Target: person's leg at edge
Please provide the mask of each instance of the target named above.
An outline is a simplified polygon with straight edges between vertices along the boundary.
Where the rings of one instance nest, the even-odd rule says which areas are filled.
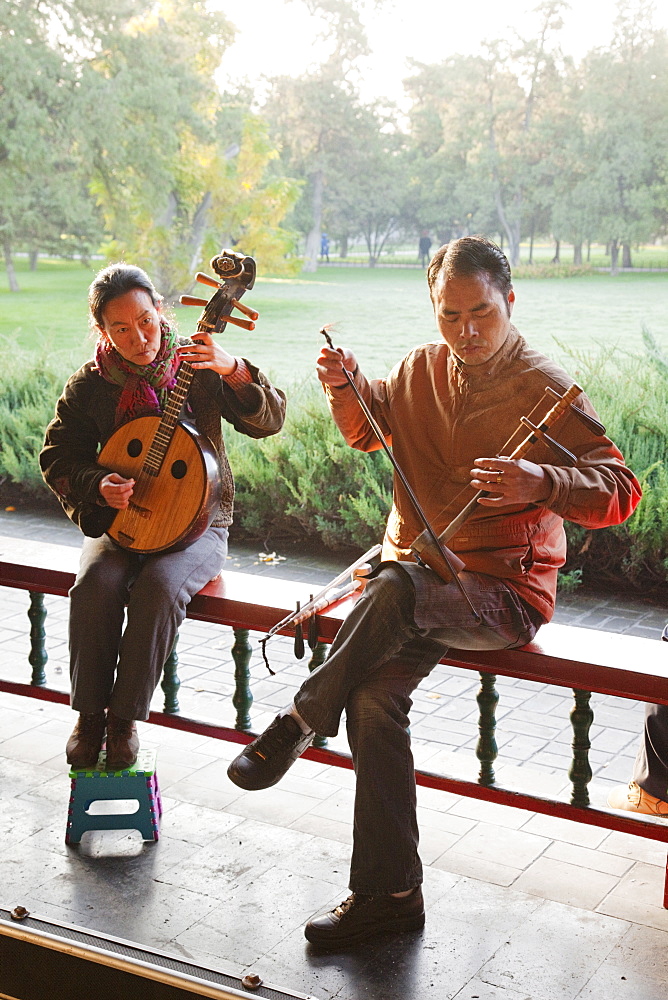
[[[95,766],[104,740],[106,725],[105,713],[113,686],[130,580],[137,569],[138,557],[117,546],[108,536],[84,539],[79,570],[70,594],[69,635],[71,690],[71,706],[80,716],[67,743],[66,752],[68,762],[75,769]]]
[[[644,731],[635,761],[632,780],[628,785],[615,787],[608,796],[608,804],[613,808],[627,810],[649,815],[668,817],[668,706],[656,704],[646,704],[645,709]]]

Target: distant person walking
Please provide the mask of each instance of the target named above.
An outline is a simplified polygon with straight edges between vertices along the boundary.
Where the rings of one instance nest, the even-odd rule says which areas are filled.
[[[420,235],[418,249],[418,255],[421,267],[425,268],[428,265],[430,257],[430,250],[432,242],[427,231],[423,231]]]
[[[320,252],[321,260],[325,259],[328,263],[330,262],[329,253],[330,242],[328,237],[326,233],[322,233],[321,237]]]

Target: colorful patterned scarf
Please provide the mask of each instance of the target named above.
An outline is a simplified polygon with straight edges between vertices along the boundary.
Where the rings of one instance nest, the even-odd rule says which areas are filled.
[[[138,416],[161,414],[170,392],[176,382],[176,374],[181,361],[176,353],[178,338],[165,321],[161,320],[161,346],[154,360],[148,365],[136,365],[124,359],[106,338],[100,337],[96,344],[95,359],[98,370],[107,381],[121,386],[122,390],[115,416],[116,427]]]

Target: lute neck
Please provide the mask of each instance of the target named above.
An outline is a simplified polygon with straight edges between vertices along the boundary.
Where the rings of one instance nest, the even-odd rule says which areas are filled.
[[[195,371],[187,361],[183,361],[180,367],[175,385],[169,395],[168,400],[164,408],[161,420],[145,459],[143,469],[150,475],[158,475],[170,443],[184,403],[190,387]]]

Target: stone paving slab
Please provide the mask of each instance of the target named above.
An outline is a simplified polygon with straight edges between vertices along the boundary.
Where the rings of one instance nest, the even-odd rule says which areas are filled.
[[[133,832],[86,833],[79,848],[67,848],[64,836],[69,781],[61,750],[41,766],[30,762],[15,739],[23,732],[39,744],[47,733],[61,735],[71,714],[65,706],[41,703],[26,708],[24,698],[0,694],[0,870],[2,905],[26,905],[33,913],[127,938],[238,975],[255,970],[268,981],[305,992],[319,1000],[392,1000],[399,997],[518,998],[540,1000],[595,1000],[623,974],[628,985],[610,995],[639,1000],[667,995],[668,916],[661,906],[665,845],[422,788],[418,792],[424,858],[427,925],[421,934],[381,939],[344,955],[321,955],[303,940],[301,925],[312,912],[329,907],[345,896],[351,834],[352,790],[348,773],[309,761],[298,761],[281,787],[246,794],[228,782],[224,770],[237,748],[203,736],[141,725],[142,743],[156,747],[165,810],[158,844],[143,844]]]

